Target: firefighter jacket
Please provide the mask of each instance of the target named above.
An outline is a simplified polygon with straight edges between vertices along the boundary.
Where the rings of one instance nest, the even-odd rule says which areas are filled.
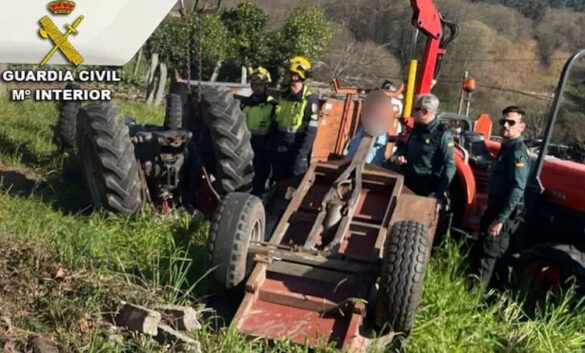
[[[497,221],[504,223],[515,209],[523,197],[529,174],[529,161],[528,150],[521,137],[515,139],[506,141],[502,143],[501,148],[496,158],[492,163],[491,168],[491,172],[488,187],[488,207],[497,210]]]
[[[424,196],[430,196],[441,199],[448,188],[456,170],[453,153],[454,142],[448,129],[436,118],[426,125],[416,123],[410,134],[407,142],[397,151],[397,155],[403,155],[406,159],[406,163],[402,167],[404,174],[406,186],[413,190],[416,194]]]
[[[294,94],[288,90],[284,92],[278,101],[276,109],[276,128],[275,151],[280,159],[283,159],[280,164],[291,169],[284,172],[281,176],[301,175],[308,169],[308,161],[317,130],[318,109],[318,100],[317,96],[311,93],[305,84],[299,93]]]
[[[272,125],[276,108],[276,101],[271,96],[257,97],[252,95],[241,100],[242,111],[245,113],[247,126],[250,131],[253,135],[269,135]]]

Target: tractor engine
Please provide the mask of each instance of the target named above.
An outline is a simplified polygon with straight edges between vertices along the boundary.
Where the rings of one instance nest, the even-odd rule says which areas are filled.
[[[157,204],[162,204],[163,208],[174,206],[179,202],[178,191],[182,175],[181,171],[186,159],[187,152],[187,147],[193,136],[192,132],[179,129],[167,129],[159,126],[145,125],[145,126],[132,123],[129,127],[131,139],[134,145],[137,158],[140,162],[148,187],[148,191],[151,199]]]

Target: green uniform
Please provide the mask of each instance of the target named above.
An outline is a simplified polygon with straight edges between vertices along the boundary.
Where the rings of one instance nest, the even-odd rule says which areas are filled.
[[[492,208],[497,209],[497,214],[496,219],[502,223],[506,221],[523,197],[529,173],[529,161],[528,150],[521,137],[504,142],[498,155],[495,161],[492,165],[490,178],[488,186],[488,194],[489,204]]]
[[[257,97],[253,95],[242,99],[241,103],[242,109],[246,116],[247,127],[252,132],[251,143],[254,154],[254,158],[253,162],[255,175],[253,181],[253,194],[260,196],[264,193],[266,182],[270,174],[270,145],[273,132],[274,119],[276,107],[276,101],[270,96]]]
[[[278,101],[275,118],[276,122],[276,134],[273,158],[273,164],[274,180],[279,181],[292,176],[296,176],[304,174],[308,168],[310,154],[317,130],[318,108],[318,99],[316,95],[312,94],[305,84],[301,91],[295,94],[288,90],[284,92]]]
[[[405,157],[407,161],[402,167],[405,179],[405,185],[414,191],[416,194],[424,196],[431,196],[441,200],[451,181],[456,171],[453,154],[454,143],[451,135],[447,128],[436,118],[426,125],[420,124],[416,124],[410,134],[407,143],[397,151],[397,155],[401,155]]]
[[[480,236],[472,251],[475,273],[480,277],[484,289],[488,287],[498,260],[505,254],[509,247],[511,232],[508,221],[513,217],[517,216],[518,206],[522,201],[530,170],[528,150],[521,137],[504,142],[496,158],[492,163],[488,189],[488,207],[481,220],[480,229]],[[488,228],[493,221],[504,223],[499,235],[494,237],[487,234]]]

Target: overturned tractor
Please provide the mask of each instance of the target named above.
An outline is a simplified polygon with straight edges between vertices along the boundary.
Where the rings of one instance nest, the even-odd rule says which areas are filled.
[[[253,175],[253,152],[250,145],[250,135],[238,102],[227,90],[215,87],[200,87],[192,89],[178,77],[173,82],[168,96],[165,118],[163,126],[137,124],[134,120],[121,118],[115,106],[110,103],[93,103],[80,107],[78,103],[63,103],[60,108],[60,116],[56,131],[56,139],[63,146],[76,144],[82,164],[82,172],[93,203],[96,207],[119,213],[128,214],[136,212],[146,203],[152,204],[159,210],[164,212],[176,207],[197,208],[207,212],[212,212],[221,196],[229,192],[250,191]]]

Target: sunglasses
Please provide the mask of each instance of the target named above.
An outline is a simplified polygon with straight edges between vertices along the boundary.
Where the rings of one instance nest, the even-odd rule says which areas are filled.
[[[512,119],[503,119],[505,118],[499,120],[500,127],[501,126],[505,126],[505,125],[507,122],[509,126],[513,126],[518,122]]]
[[[413,110],[416,111],[420,111],[424,109],[421,107],[414,107]]]

